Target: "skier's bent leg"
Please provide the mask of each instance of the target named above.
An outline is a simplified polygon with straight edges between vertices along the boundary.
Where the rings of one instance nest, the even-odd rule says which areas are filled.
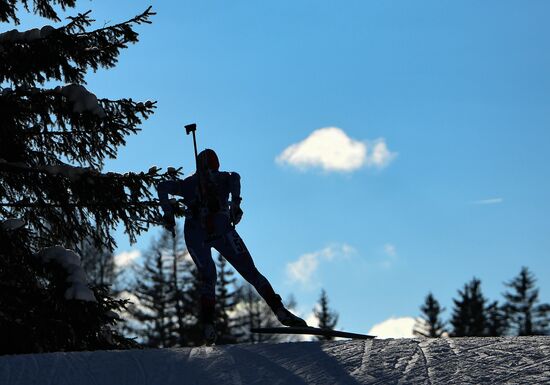
[[[305,321],[289,312],[284,306],[280,296],[276,294],[273,288],[267,279],[256,268],[252,258],[243,241],[237,232],[233,229],[224,236],[222,240],[218,241],[214,246],[239,273],[248,282],[252,285],[276,315],[280,322],[288,326],[307,326]]]
[[[209,310],[213,308],[215,300],[216,270],[214,262],[212,258],[210,246],[205,245],[205,234],[197,220],[186,219],[184,227],[185,242],[190,255],[197,268],[200,281],[199,284],[199,289],[201,296],[201,309]]]
[[[201,297],[200,300],[200,312],[199,319],[202,324],[213,324],[214,320],[215,298],[215,288],[217,275],[215,265],[212,259],[210,249],[198,247],[194,248],[188,246],[188,250],[197,268],[199,275],[199,289]]]

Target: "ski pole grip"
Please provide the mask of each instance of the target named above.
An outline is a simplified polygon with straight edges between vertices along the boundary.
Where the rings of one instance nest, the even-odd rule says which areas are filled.
[[[192,132],[195,132],[196,130],[196,125],[194,122],[193,124],[189,124],[184,126],[186,130],[186,134],[188,135]]]

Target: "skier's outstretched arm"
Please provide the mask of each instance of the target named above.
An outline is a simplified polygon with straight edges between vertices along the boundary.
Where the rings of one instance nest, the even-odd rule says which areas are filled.
[[[176,180],[166,180],[168,181],[163,181],[158,184],[157,189],[159,199],[160,203],[162,209],[165,214],[173,214],[173,208],[170,203],[168,195],[174,195],[183,196],[183,190],[182,181]]]

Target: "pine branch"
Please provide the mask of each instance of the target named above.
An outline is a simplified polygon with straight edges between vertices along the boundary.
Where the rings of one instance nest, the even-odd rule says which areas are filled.
[[[56,21],[61,21],[53,8],[49,3],[52,2],[60,5],[63,11],[70,7],[75,7],[75,0],[33,0],[33,10],[41,16]],[[17,0],[2,0],[0,3],[0,22],[9,22],[10,18],[15,24],[19,24],[19,20],[16,15],[17,7]],[[30,12],[29,1],[27,0],[19,0],[23,4],[23,8],[28,12]]]
[[[99,168],[106,157],[115,157],[117,147],[125,144],[125,136],[138,132],[138,125],[152,114],[156,106],[156,101],[136,102],[131,99],[112,100],[108,99],[98,99],[84,88],[76,85],[41,90],[36,88],[20,87],[0,94],[0,107],[3,119],[3,126],[0,132],[0,154],[0,158],[14,160],[12,153],[17,149],[17,153],[30,155],[30,149],[46,153],[64,153],[69,160]],[[21,133],[37,132],[38,126],[43,133],[51,127],[58,127],[57,132],[74,132],[78,135],[63,134],[21,135]],[[17,158],[18,161],[26,158]],[[95,103],[90,103],[90,98]]]
[[[111,30],[115,30],[123,27],[129,24],[149,24],[153,23],[148,19],[152,16],[156,15],[156,12],[151,12],[152,6],[149,6],[145,11],[131,19],[114,25],[105,27],[88,32],[85,32],[79,35],[88,35],[105,31]],[[76,17],[68,17],[73,21],[63,28],[70,29],[72,23],[77,23],[77,18],[81,17],[85,24],[87,21],[94,22],[95,20],[87,18],[87,15],[91,13],[91,9],[84,14],[80,14]]]
[[[89,11],[72,18],[70,23],[63,27],[56,29],[50,27],[46,29],[36,30],[36,37],[29,39],[12,39],[6,36],[0,43],[0,82],[9,82],[20,85],[28,85],[43,84],[47,81],[53,80],[84,84],[84,75],[89,69],[108,68],[114,67],[121,49],[126,48],[128,43],[134,43],[138,41],[138,34],[133,29],[133,25],[150,24],[149,18],[155,14],[149,6],[146,11],[125,22],[91,31],[86,31],[86,27],[90,26],[94,20],[89,17]]]

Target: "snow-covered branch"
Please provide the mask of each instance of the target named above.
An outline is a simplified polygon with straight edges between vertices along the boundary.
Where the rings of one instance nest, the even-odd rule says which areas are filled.
[[[101,118],[106,116],[104,109],[98,102],[96,95],[88,91],[84,86],[76,84],[70,84],[68,85],[56,87],[54,91],[59,93],[68,99],[72,104],[72,109],[74,113],[80,113],[88,111]]]
[[[13,231],[25,226],[25,222],[23,219],[17,218],[10,218],[5,220],[0,223],[0,228],[3,230],[9,231]]]
[[[7,43],[30,43],[37,40],[46,38],[56,29],[48,24],[40,29],[36,28],[21,32],[16,29],[11,30],[0,34],[0,45]]]
[[[64,248],[60,246],[54,246],[42,250],[38,253],[38,257],[44,262],[42,263],[54,262],[60,265],[67,273],[66,282],[71,285],[66,290],[64,296],[67,300],[75,299],[90,302],[97,302],[94,294],[89,288],[87,284],[88,282],[86,274],[81,265],[80,260],[81,262],[80,256],[73,251]]]
[[[65,164],[48,165],[31,167],[21,162],[8,162],[3,159],[0,159],[0,170],[23,171],[37,173],[47,173],[51,175],[61,175],[73,181],[77,180],[84,175],[103,175],[99,171],[89,168],[77,167]]]

